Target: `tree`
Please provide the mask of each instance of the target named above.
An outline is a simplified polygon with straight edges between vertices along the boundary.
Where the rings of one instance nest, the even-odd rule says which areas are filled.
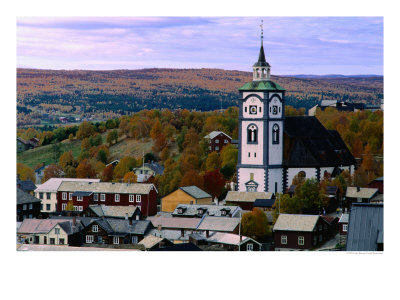
[[[77,178],[95,178],[96,176],[96,172],[95,170],[88,160],[89,159],[85,159],[81,161],[76,169],[76,174]]]
[[[117,143],[118,139],[118,133],[116,129],[112,129],[114,130],[109,131],[107,135],[106,142],[110,144],[111,146],[114,140],[114,143]]]
[[[84,138],[82,141],[81,146],[81,152],[84,151],[90,151],[88,150],[92,147],[91,146],[90,142],[88,138]]]
[[[236,166],[231,164],[227,164],[220,169],[221,174],[223,174],[225,178],[226,179],[228,180],[232,178],[236,171]]]
[[[159,153],[160,152],[165,148],[168,146],[168,141],[163,133],[161,133],[154,139],[153,140],[153,144],[152,149],[155,153]]]
[[[95,135],[90,137],[89,140],[90,144],[93,148],[93,146],[98,146],[102,144],[103,142],[101,134],[96,133]]]
[[[34,184],[36,181],[36,176],[34,170],[25,165],[21,163],[17,163],[17,175],[19,176],[20,180],[31,180]]]
[[[76,168],[70,165],[67,165],[64,170],[65,174],[66,177],[69,178],[76,178]]]
[[[113,174],[113,179],[114,181],[118,181],[122,179],[125,175],[127,173],[132,170],[132,168],[138,166],[138,164],[137,160],[133,157],[131,157],[127,156],[122,158],[114,169]]]
[[[209,154],[206,160],[206,171],[210,171],[219,170],[221,167],[221,163],[220,158],[217,152],[213,152]]]
[[[225,184],[225,180],[222,174],[217,170],[213,171],[204,173],[204,187],[205,191],[212,195],[213,198],[218,197],[222,194]]]
[[[156,140],[158,137],[162,132],[162,127],[160,122],[157,118],[150,132],[150,135],[153,140]]]
[[[144,157],[144,162],[147,163],[151,162],[156,161],[156,158],[154,154],[155,153],[149,152],[145,154]]]
[[[323,201],[323,196],[320,192],[319,186],[319,182],[314,178],[310,179],[306,179],[303,183],[296,186],[295,194],[298,198],[301,204],[302,213],[308,213],[313,214],[322,212]]]
[[[230,144],[223,147],[220,154],[221,160],[221,166],[223,167],[229,164],[236,166],[237,165],[238,157],[238,149],[235,148],[234,145]]]
[[[65,152],[60,156],[59,160],[59,164],[64,171],[65,171],[66,167],[69,166],[73,166],[74,164],[74,158],[72,152],[73,151],[67,151],[69,152]]]
[[[125,174],[123,178],[123,182],[128,183],[136,183],[137,181],[137,175],[132,171],[130,171]]]
[[[44,171],[44,175],[42,179],[42,183],[46,182],[48,179],[53,178],[61,178],[63,174],[63,171],[61,167],[56,164],[50,164]]]
[[[273,206],[274,212],[274,220],[275,222],[280,213],[291,214],[296,214],[300,213],[301,209],[301,203],[298,197],[296,196],[290,197],[290,195],[288,194],[281,194],[277,193],[275,202]]]
[[[170,156],[170,152],[168,147],[166,147],[161,151],[160,156],[161,161],[163,161],[163,162],[167,160]]]
[[[72,142],[74,139],[74,135],[72,133],[68,135],[70,136],[68,137],[70,142]]]
[[[104,149],[100,149],[97,153],[97,160],[105,164],[107,163],[107,153]]]
[[[185,173],[180,182],[180,186],[191,186],[193,185],[198,187],[201,189],[205,188],[204,187],[204,179],[197,171],[193,170],[190,170]]]
[[[244,213],[241,220],[242,234],[249,237],[253,238],[259,242],[263,242],[267,240],[267,238],[271,235],[271,231],[266,214],[262,210],[255,208],[250,212]]]
[[[113,166],[111,165],[104,167],[101,177],[101,181],[106,182],[111,182],[113,179]]]
[[[54,161],[56,162],[58,161],[60,156],[62,152],[61,151],[61,147],[60,143],[54,143],[51,148],[52,156]]]
[[[90,123],[86,121],[85,121],[81,123],[76,134],[76,137],[81,140],[85,138],[87,138],[94,134],[95,130],[94,131],[94,126]]]

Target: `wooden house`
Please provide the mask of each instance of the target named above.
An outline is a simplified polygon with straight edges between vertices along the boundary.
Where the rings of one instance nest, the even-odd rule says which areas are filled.
[[[166,212],[173,212],[178,204],[198,204],[211,205],[213,202],[212,196],[207,193],[196,186],[184,186],[186,187],[181,187],[161,199],[161,211]]]
[[[171,241],[165,238],[157,237],[153,235],[148,235],[137,244],[142,245],[143,245],[146,251],[149,251],[157,249],[162,248],[168,247],[174,245]]]
[[[251,211],[254,207],[254,203],[258,200],[257,204],[258,203],[262,202],[266,205],[265,201],[275,199],[275,198],[274,194],[267,192],[245,192],[233,191],[229,191],[227,194],[225,199],[226,205],[233,205],[240,206],[243,210],[247,210]]]
[[[368,182],[368,187],[371,188],[377,188],[379,192],[379,193],[383,194],[384,192],[384,177],[380,177],[373,180],[369,183]]]
[[[204,138],[208,140],[208,145],[209,152],[220,152],[224,146],[230,144],[232,140],[232,138],[223,132],[219,131],[212,131],[212,132],[204,137]]]
[[[340,243],[341,245],[345,245],[346,243],[347,234],[348,230],[349,214],[343,213],[340,218],[338,222],[339,226],[339,231]]]
[[[41,205],[41,201],[40,200],[25,192],[18,188],[17,189],[17,222],[21,222],[25,219],[30,219],[37,218],[40,214]]]

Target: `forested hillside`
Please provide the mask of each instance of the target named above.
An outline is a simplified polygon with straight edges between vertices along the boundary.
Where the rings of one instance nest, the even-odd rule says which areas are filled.
[[[91,71],[73,70],[75,71],[53,70],[17,69],[17,104],[19,124],[40,124],[40,116],[44,114],[60,115],[71,115],[83,117],[91,116],[100,119],[105,119],[127,114],[145,109],[158,109],[167,108],[173,110],[181,108],[205,111],[219,109],[222,103],[223,108],[237,105],[238,90],[244,83],[252,80],[251,72],[231,71],[216,69],[151,69],[135,70]],[[340,77],[300,78],[272,76],[272,79],[287,90],[286,104],[296,107],[311,107],[318,101],[322,99],[338,99],[375,104],[383,97],[383,77]]]

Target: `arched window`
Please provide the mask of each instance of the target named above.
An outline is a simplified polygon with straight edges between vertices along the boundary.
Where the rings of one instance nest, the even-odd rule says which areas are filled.
[[[257,143],[258,128],[257,127],[255,124],[250,124],[247,129],[247,139],[248,143]]]
[[[279,126],[276,124],[274,124],[272,130],[272,144],[279,144]]]

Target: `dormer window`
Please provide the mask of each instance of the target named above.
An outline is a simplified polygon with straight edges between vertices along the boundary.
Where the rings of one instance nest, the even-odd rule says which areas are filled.
[[[181,208],[178,208],[178,214],[183,214],[183,208],[179,207]]]

